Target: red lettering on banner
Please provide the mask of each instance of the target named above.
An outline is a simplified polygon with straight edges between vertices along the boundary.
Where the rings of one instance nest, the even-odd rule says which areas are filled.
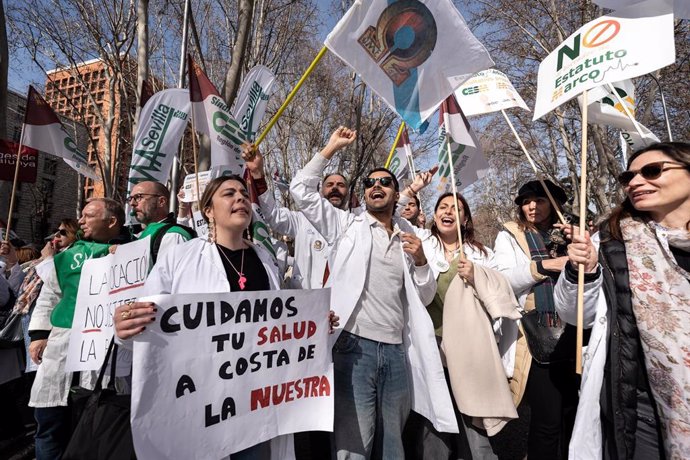
[[[251,401],[250,406],[252,411],[274,405],[274,406],[300,399],[315,397],[330,396],[331,392],[331,384],[326,376],[313,376],[282,383],[252,390],[250,395]]]
[[[316,325],[314,321],[299,321],[301,322],[296,322],[291,325],[283,324],[279,326],[275,326],[271,328],[265,327],[260,328],[257,335],[258,335],[259,340],[256,344],[260,346],[268,343],[273,344],[273,343],[295,339],[311,338],[316,331]]]

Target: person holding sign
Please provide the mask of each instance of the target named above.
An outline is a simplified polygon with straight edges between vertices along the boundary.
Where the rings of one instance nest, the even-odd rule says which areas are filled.
[[[538,326],[545,333],[557,338],[564,325],[556,312],[553,297],[553,287],[568,259],[566,242],[561,233],[554,228],[558,218],[540,182],[535,179],[523,185],[515,198],[517,221],[504,224],[505,229],[498,234],[495,243],[495,256],[499,271],[506,275],[521,305],[528,314],[536,315]],[[575,343],[573,330],[571,348],[564,345],[555,348],[566,350],[565,355],[537,361],[528,348],[526,338],[521,332],[516,345],[514,372],[510,384],[516,407],[520,404],[523,394],[527,397],[531,410],[528,444],[528,458],[533,459],[545,459],[564,458],[574,421],[578,395],[578,377],[574,369]],[[546,179],[545,184],[556,201],[561,205],[567,201],[565,190]],[[563,342],[562,336],[554,341]]]
[[[323,171],[336,152],[352,144],[357,132],[341,126],[331,136],[326,146],[296,176],[291,183],[291,192],[297,206],[325,239],[336,248],[329,280],[332,307],[346,324],[333,348],[335,383],[335,413],[334,440],[338,458],[369,458],[374,450],[382,458],[404,458],[402,430],[411,408],[430,419],[438,431],[458,431],[434,336],[433,325],[423,306],[432,300],[436,290],[436,283],[418,238],[408,221],[394,217],[394,210],[399,197],[397,178],[385,168],[375,168],[364,179],[365,214],[356,215],[336,208],[317,192]]]
[[[207,185],[200,202],[204,217],[209,226],[209,239],[198,238],[174,247],[160,258],[148,276],[145,287],[149,294],[190,294],[202,291],[209,292],[255,291],[280,289],[279,271],[275,260],[266,249],[246,238],[252,215],[251,204],[245,182],[238,175],[218,177]],[[143,302],[136,302],[116,308],[114,316],[116,334],[120,343],[128,346],[132,337],[145,331],[147,325],[155,320],[155,304]],[[285,449],[281,437],[279,441],[262,443],[231,455],[231,460],[246,459],[270,459],[272,449]],[[332,318],[333,323],[337,325],[337,318]]]
[[[79,223],[83,236],[68,248],[54,256],[50,266],[37,269],[44,283],[38,296],[29,326],[29,335],[31,339],[30,352],[32,360],[39,366],[31,392],[29,406],[33,407],[37,426],[35,437],[36,455],[37,460],[60,458],[69,439],[70,426],[68,402],[69,389],[72,383],[72,373],[64,372],[82,265],[86,260],[106,256],[111,244],[122,244],[129,241],[129,236],[122,231],[125,219],[124,211],[118,202],[108,198],[91,198],[85,205]],[[95,383],[95,376],[90,373],[81,373],[81,386],[89,388]]]
[[[624,188],[626,198],[611,214],[594,237],[579,237],[577,230],[573,231],[573,242],[568,248],[569,261],[555,288],[556,309],[565,322],[576,325],[577,264],[583,264],[590,280],[585,285],[584,308],[584,327],[593,327],[590,342],[583,356],[583,374],[580,400],[570,450],[570,459],[612,458],[619,459],[658,459],[687,458],[690,451],[690,404],[687,397],[690,383],[690,188],[690,143],[670,142],[652,144],[629,157],[627,170],[618,176],[618,181]]]

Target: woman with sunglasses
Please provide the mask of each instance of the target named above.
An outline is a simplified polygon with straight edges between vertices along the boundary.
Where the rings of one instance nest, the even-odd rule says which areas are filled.
[[[582,263],[592,280],[585,284],[584,327],[593,327],[590,343],[583,355],[583,375],[580,400],[570,451],[570,459],[610,458],[615,459],[670,459],[690,457],[690,337],[690,143],[670,142],[654,144],[634,153],[628,160],[628,169],[618,177],[627,197],[610,215],[593,238],[573,236],[573,242],[568,248],[569,262],[556,287],[556,307],[562,319],[576,325],[577,264]]]

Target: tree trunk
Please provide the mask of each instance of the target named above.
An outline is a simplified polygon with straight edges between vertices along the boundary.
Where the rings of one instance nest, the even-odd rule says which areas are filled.
[[[232,106],[235,97],[239,88],[240,80],[250,35],[253,15],[253,0],[239,0],[239,12],[237,34],[235,43],[232,52],[232,59],[226,75],[223,93],[223,97],[228,106]]]
[[[133,126],[132,140],[136,135],[136,130],[138,125],[141,108],[141,99],[144,83],[148,78],[149,70],[148,27],[148,14],[149,0],[138,0],[137,7],[137,91],[136,98],[137,104],[135,118]]]
[[[5,17],[4,6],[4,2],[0,0],[0,115],[0,135],[4,138],[8,137],[6,130],[7,100],[8,80],[8,48]]]

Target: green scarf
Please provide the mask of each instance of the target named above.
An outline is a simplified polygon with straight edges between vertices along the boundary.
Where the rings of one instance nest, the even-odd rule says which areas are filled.
[[[54,262],[58,283],[62,292],[62,297],[51,313],[51,322],[54,327],[71,328],[74,314],[77,294],[81,273],[82,267],[85,261],[92,258],[99,258],[108,254],[109,244],[105,244],[78,240],[74,244],[64,251],[54,256]]]

